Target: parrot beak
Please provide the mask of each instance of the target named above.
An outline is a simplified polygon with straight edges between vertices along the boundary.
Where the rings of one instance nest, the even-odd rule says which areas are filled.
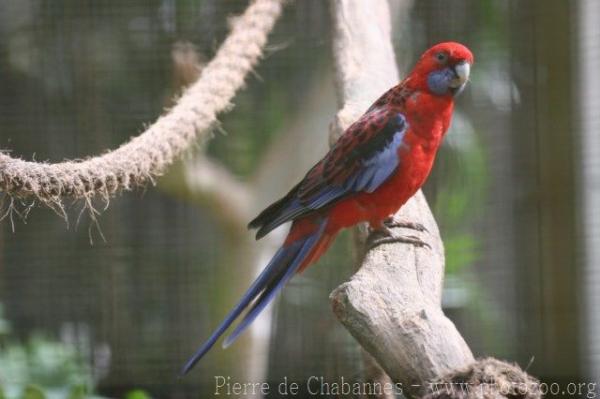
[[[469,78],[470,72],[470,64],[466,61],[461,61],[452,68],[454,73],[454,77],[449,84],[450,90],[454,96],[459,95],[463,90]]]
[[[451,81],[449,86],[454,89],[458,89],[462,87],[468,80],[470,73],[470,64],[465,61],[461,61],[460,63],[456,64],[453,68],[454,73],[455,77]]]

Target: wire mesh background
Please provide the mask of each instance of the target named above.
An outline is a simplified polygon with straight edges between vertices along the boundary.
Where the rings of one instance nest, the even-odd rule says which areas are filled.
[[[524,367],[535,357],[529,371],[547,381],[592,381],[587,362],[585,296],[580,290],[586,249],[577,238],[584,234],[578,206],[586,182],[580,180],[578,115],[575,109],[578,83],[573,76],[577,57],[577,1],[416,1],[407,20],[398,15],[394,43],[404,72],[425,47],[442,40],[458,40],[472,47],[477,59],[471,86],[458,102],[457,115],[426,190],[446,244],[448,266],[444,305],[475,352],[516,360]],[[200,203],[178,197],[160,186],[116,198],[100,220],[106,243],[92,230],[96,242],[90,247],[87,218],[75,223],[81,204],[72,204],[70,227],[47,209],[34,209],[26,225],[17,220],[14,234],[7,220],[0,227],[0,300],[8,329],[2,334],[3,345],[26,342],[37,333],[76,349],[101,395],[117,396],[139,387],[160,398],[212,394],[215,374],[244,379],[248,367],[266,365],[266,379],[304,381],[311,376],[363,378],[360,350],[330,314],[327,294],[352,273],[350,236],[344,234],[319,265],[293,281],[276,306],[268,349],[256,359],[248,359],[248,339],[225,351],[216,348],[191,377],[178,381],[175,374],[185,359],[218,322],[255,273],[240,266],[251,248],[236,245],[239,235],[225,227]],[[192,42],[203,59],[209,60],[227,33],[227,18],[245,9],[245,0],[87,2],[30,0],[0,3],[0,147],[22,157],[54,161],[85,156],[114,148],[158,116],[176,91],[170,55],[175,42]],[[318,126],[306,135],[310,148],[303,156],[308,164],[325,153],[327,123],[336,108],[333,91],[328,3],[317,0],[290,4],[272,36],[268,54],[235,102],[235,110],[221,118],[224,135],[217,132],[207,151],[243,180],[259,169],[268,147],[295,126]],[[294,181],[305,170],[294,165],[279,165]],[[10,374],[0,368],[0,385],[10,385]],[[271,201],[283,192],[269,193]]]

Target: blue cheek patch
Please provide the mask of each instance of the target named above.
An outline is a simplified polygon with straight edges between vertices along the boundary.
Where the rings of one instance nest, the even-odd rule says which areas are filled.
[[[444,69],[431,72],[428,76],[427,81],[428,86],[431,91],[435,94],[440,95],[446,94],[448,91],[450,83],[454,76],[453,72],[448,68],[444,68]]]

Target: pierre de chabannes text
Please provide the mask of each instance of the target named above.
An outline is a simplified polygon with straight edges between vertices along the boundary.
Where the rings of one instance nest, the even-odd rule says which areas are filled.
[[[311,376],[303,383],[289,381],[286,376],[279,383],[267,382],[244,382],[236,381],[228,376],[214,376],[215,387],[214,396],[228,396],[233,395],[238,396],[276,393],[282,396],[290,397],[307,393],[314,396],[331,395],[401,395],[406,387],[401,383],[392,383],[347,381],[343,376],[335,380],[331,381],[322,376]],[[580,397],[584,396],[588,399],[596,398],[596,383],[573,382],[563,386],[557,383],[517,384],[511,387],[499,387],[503,389],[513,391],[523,394],[532,391],[538,391],[545,396],[567,395]],[[500,389],[492,384],[471,385],[467,383],[430,383],[425,386],[417,385],[410,386],[411,391],[424,389],[433,392],[479,391],[483,393]]]

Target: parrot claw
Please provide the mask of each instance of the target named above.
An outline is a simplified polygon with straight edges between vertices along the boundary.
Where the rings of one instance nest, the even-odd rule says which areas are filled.
[[[420,223],[405,221],[396,221],[392,218],[391,218],[384,220],[384,225],[389,228],[405,228],[415,230],[419,232],[428,232],[427,228],[424,225]]]
[[[388,225],[384,224],[381,228],[375,231],[381,237],[374,237],[369,240],[367,245],[369,250],[383,244],[394,243],[401,243],[410,244],[415,246],[419,248],[428,247],[426,248],[431,249],[430,245],[419,238],[411,235],[407,236],[398,236],[394,234],[392,230],[389,229]]]

